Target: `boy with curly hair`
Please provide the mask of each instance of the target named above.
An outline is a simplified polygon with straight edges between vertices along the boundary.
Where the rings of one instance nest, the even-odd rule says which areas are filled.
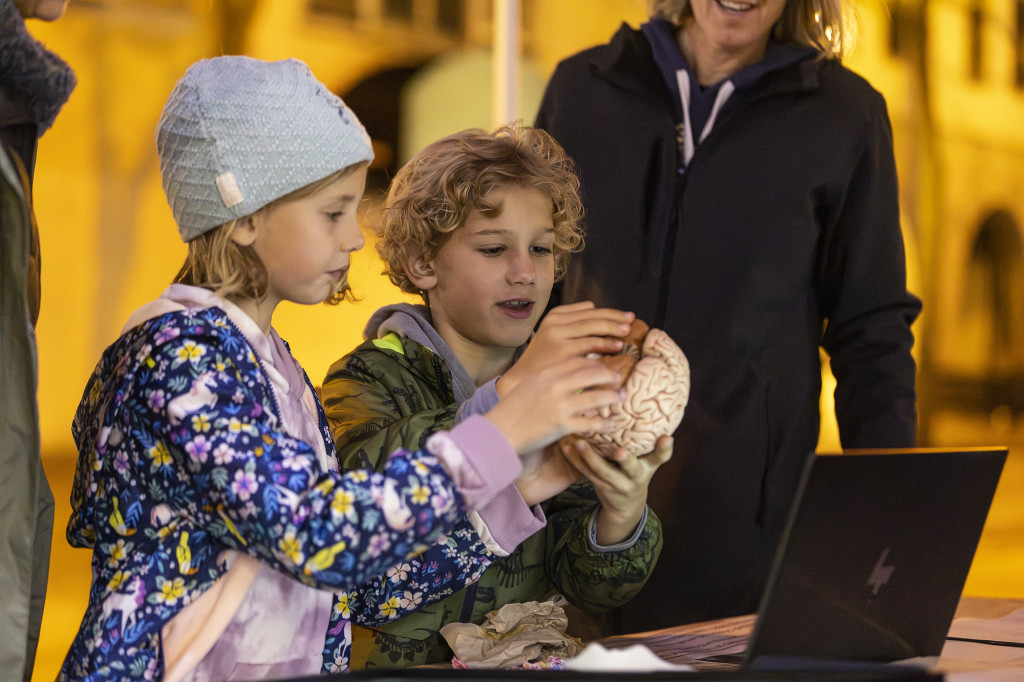
[[[364,333],[365,342],[331,366],[323,385],[323,398],[343,469],[380,469],[388,452],[401,445],[416,446],[433,433],[493,407],[527,376],[580,355],[619,352],[633,314],[583,303],[553,308],[539,325],[555,281],[564,275],[569,256],[583,247],[582,206],[572,161],[544,131],[511,125],[495,131],[465,130],[429,145],[406,164],[395,177],[381,213],[376,246],[389,277],[403,292],[422,295],[424,305],[400,304],[383,307],[372,316]],[[531,509],[514,488],[468,517],[489,550],[480,560],[492,562],[478,583],[376,630],[367,666],[408,666],[447,660],[452,653],[438,631],[449,621],[482,623],[487,613],[507,603],[542,600],[556,591],[585,612],[598,613],[626,602],[642,587],[661,549],[660,523],[646,505],[647,485],[657,468],[669,458],[671,438],[665,435],[651,454],[637,457],[621,450],[606,459],[578,441],[562,449],[564,457],[586,480]],[[492,528],[491,518],[533,533],[517,546]]]

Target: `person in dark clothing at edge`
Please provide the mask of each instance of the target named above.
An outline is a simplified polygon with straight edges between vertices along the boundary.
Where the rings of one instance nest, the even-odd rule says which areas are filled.
[[[0,590],[5,604],[0,611],[0,670],[5,680],[31,679],[42,619],[53,526],[54,500],[41,462],[37,396],[36,349],[34,328],[40,310],[39,243],[32,203],[32,183],[38,139],[50,127],[77,83],[73,71],[65,62],[38,42],[26,29],[26,18],[54,21],[63,15],[67,0],[0,0],[0,350],[0,471],[4,471],[0,495]]]
[[[552,305],[590,299],[600,306],[633,310],[639,318],[667,331],[689,357],[692,369],[690,403],[675,437],[675,453],[651,484],[649,503],[664,524],[662,555],[643,591],[612,615],[610,632],[638,631],[755,612],[806,456],[815,449],[819,433],[820,347],[827,351],[836,380],[835,407],[843,447],[907,447],[916,444],[915,366],[911,326],[922,305],[908,290],[891,128],[883,96],[839,62],[844,41],[840,0],[666,0],[648,2],[649,21],[636,30],[624,23],[608,44],[588,49],[561,62],[547,86],[535,125],[550,132],[578,164],[587,219],[588,248],[574,259]]]

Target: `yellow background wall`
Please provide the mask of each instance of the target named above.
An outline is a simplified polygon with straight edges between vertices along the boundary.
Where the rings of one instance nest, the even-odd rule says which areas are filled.
[[[43,303],[38,329],[40,418],[44,460],[57,502],[50,585],[35,679],[53,680],[84,610],[89,580],[89,552],[68,548],[63,533],[75,455],[69,427],[86,380],[104,347],[113,340],[133,309],[159,294],[177,272],[185,254],[160,187],[153,131],[167,94],[191,62],[235,48],[215,7],[246,5],[238,0],[72,0],[66,17],[51,25],[30,21],[29,30],[74,67],[80,84],[54,126],[40,141],[35,192],[43,255]],[[1010,88],[963,84],[963,7],[946,4],[936,9],[934,73],[952,86],[932,99],[937,118],[955,134],[944,147],[930,146],[922,139],[920,85],[906,61],[894,59],[886,44],[889,10],[882,0],[865,0],[860,8],[859,42],[845,62],[885,93],[893,125],[905,220],[911,288],[929,294],[923,320],[938,318],[935,335],[919,334],[938,356],[954,364],[970,350],[956,342],[957,311],[970,227],[993,203],[1020,204],[1024,216],[1024,127],[1019,126],[1024,97]],[[258,0],[239,51],[267,59],[295,57],[306,61],[321,80],[342,93],[378,69],[421,61],[439,49],[431,40],[395,40],[386,33],[354,32],[334,23],[306,21],[301,0]],[[559,59],[607,40],[623,20],[636,26],[645,18],[643,0],[523,0],[528,63],[524,67],[523,118],[529,122],[539,89]],[[350,278],[362,301],[337,307],[282,305],[274,323],[317,384],[332,361],[359,342],[366,319],[378,306],[403,298],[380,274],[380,265],[370,244],[354,257]],[[416,96],[412,152],[430,139],[471,125],[490,129],[486,83],[470,88],[459,79],[484,77],[484,69],[472,59],[489,49],[489,33],[476,31],[462,46],[462,70],[439,68]],[[1023,519],[1024,463],[1019,452],[1004,476],[966,593],[1021,597],[1019,576],[1024,575]],[[1024,423],[976,414],[935,421],[933,439],[945,443],[1024,442]],[[962,172],[938,191],[925,171],[937,159]],[[933,249],[938,233],[928,221],[939,213],[938,225],[960,226],[962,232],[942,237],[947,249]],[[1006,62],[1006,36],[994,33],[989,51]],[[822,447],[836,447],[834,421],[828,421],[822,434]],[[478,99],[453,108],[452,101],[475,93]],[[823,413],[832,412],[828,386],[823,396]],[[485,0],[467,0],[467,7],[485,7]]]
[[[38,328],[40,421],[44,461],[57,503],[49,589],[34,679],[53,680],[86,605],[89,578],[89,551],[70,549],[63,537],[76,454],[69,428],[87,379],[104,348],[115,339],[132,310],[160,294],[174,276],[186,255],[161,188],[153,133],[160,111],[175,82],[195,60],[214,55],[220,20],[209,1],[193,0],[187,12],[159,0],[77,4],[72,0],[65,16],[53,24],[29,21],[29,32],[73,66],[80,83],[54,125],[40,141],[35,191],[43,261],[43,303]],[[266,0],[259,2],[247,34],[244,53],[266,59],[294,57],[307,62],[318,78],[341,93],[380,68],[422,57],[426,46],[389,40],[379,35],[351,36],[330,25],[311,25],[302,18],[303,1]],[[275,324],[315,384],[322,379],[331,363],[361,341],[361,332],[370,314],[383,304],[408,299],[380,275],[380,264],[370,243],[353,257],[350,279],[361,301],[336,307],[280,305]],[[636,24],[645,16],[640,0],[585,2],[543,2],[532,3],[524,38],[533,44],[524,100],[534,106],[544,81],[559,59],[590,45],[606,41],[624,19]],[[420,97],[416,108],[418,140],[471,126],[493,128],[488,107],[475,106],[474,121],[453,113],[449,103],[453,90],[466,88],[442,72],[434,99]],[[486,101],[490,94],[485,84],[478,96]],[[534,111],[523,110],[524,119],[531,122]]]
[[[41,138],[35,191],[43,254],[43,304],[38,330],[42,444],[45,453],[63,453],[72,447],[69,426],[86,380],[104,347],[116,338],[122,324],[135,308],[159,294],[178,271],[185,254],[161,189],[153,133],[161,109],[173,85],[191,63],[208,55],[215,20],[207,3],[195,2],[197,8],[187,15],[146,8],[147,1],[111,3],[109,11],[72,3],[66,15],[56,23],[29,22],[30,31],[74,67],[80,83],[52,129]],[[386,41],[341,39],[327,27],[304,24],[299,9],[303,2],[262,2],[252,25],[248,55],[269,59],[295,57],[306,61],[321,80],[342,92],[385,63],[399,63],[406,56]],[[274,322],[316,384],[334,359],[359,341],[363,324],[375,308],[400,296],[383,277],[371,245],[355,256],[351,280],[363,301],[338,307],[281,306]],[[536,59],[545,79],[557,60],[581,48],[607,40],[622,19],[639,20],[643,15],[641,2],[601,0],[583,14],[569,9],[574,3],[537,3],[533,24],[553,35],[549,41],[537,41]],[[470,122],[452,117],[443,92],[436,93],[436,106],[417,108],[417,125],[429,132],[454,132]],[[490,118],[479,115],[475,126],[491,128]],[[116,8],[137,6],[136,12]],[[116,20],[104,14],[117,11]]]

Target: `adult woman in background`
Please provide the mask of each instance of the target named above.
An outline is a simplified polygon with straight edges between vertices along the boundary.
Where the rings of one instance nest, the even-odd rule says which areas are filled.
[[[650,503],[663,522],[665,546],[655,572],[641,593],[615,615],[614,632],[642,630],[755,611],[805,458],[818,442],[820,379],[819,345],[828,352],[837,381],[836,410],[843,447],[911,446],[917,437],[912,325],[921,302],[908,292],[891,129],[883,96],[839,62],[844,37],[839,0],[665,0],[649,2],[650,21],[635,30],[624,24],[608,44],[576,54],[560,64],[549,83],[536,123],[551,133],[578,163],[587,214],[588,248],[574,259],[560,293],[560,303],[589,299],[601,306],[635,310],[637,317],[666,330],[689,356],[693,372],[689,406],[675,437],[676,453],[651,484]]]

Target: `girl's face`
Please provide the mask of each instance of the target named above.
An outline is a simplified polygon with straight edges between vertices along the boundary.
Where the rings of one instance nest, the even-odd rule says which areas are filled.
[[[502,207],[499,216],[487,216],[474,209],[462,226],[455,230],[430,263],[418,266],[430,269],[412,280],[427,293],[433,324],[442,337],[464,364],[472,358],[502,358],[527,341],[547,305],[554,281],[554,245],[553,208],[547,196],[538,189],[511,186],[492,189],[486,199]]]
[[[322,302],[329,296],[333,284],[347,277],[350,253],[360,249],[365,243],[357,221],[357,209],[363,195],[367,174],[366,164],[361,164],[358,168],[313,194],[300,199],[280,203],[255,214],[236,228],[231,238],[243,245],[251,245],[268,273],[268,289],[266,299],[239,303],[265,330],[269,329],[271,312],[281,300],[310,305]],[[253,308],[260,312],[253,316]]]

